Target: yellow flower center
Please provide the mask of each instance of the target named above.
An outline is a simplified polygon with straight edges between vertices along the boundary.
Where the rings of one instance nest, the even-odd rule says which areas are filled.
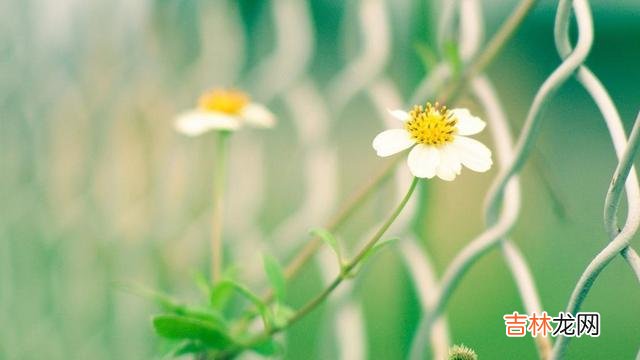
[[[434,106],[427,102],[426,107],[420,106],[416,106],[409,112],[410,118],[405,124],[405,128],[416,142],[426,145],[440,146],[452,142],[457,131],[456,125],[457,121],[453,113],[444,106],[441,106],[436,102]]]
[[[199,108],[204,111],[216,112],[220,112],[231,115],[238,115],[249,102],[248,96],[242,92],[234,90],[224,90],[218,89],[216,90],[212,90],[203,94],[200,98],[198,104]]]

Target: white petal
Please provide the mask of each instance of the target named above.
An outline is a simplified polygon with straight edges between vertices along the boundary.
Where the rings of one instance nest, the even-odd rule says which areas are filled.
[[[438,165],[436,175],[443,180],[448,181],[454,180],[457,175],[461,173],[461,165],[459,157],[457,151],[454,147],[450,146],[446,146],[440,149],[440,161]]]
[[[485,145],[476,140],[462,136],[456,136],[451,146],[456,148],[459,158],[463,165],[472,170],[478,172],[484,172],[490,169],[492,165],[491,152]]]
[[[382,132],[375,137],[372,143],[373,148],[375,149],[378,156],[383,157],[392,155],[411,147],[415,142],[407,131],[403,129],[390,129]]]
[[[436,174],[440,159],[440,152],[435,146],[428,146],[421,144],[417,144],[410,152],[408,158],[408,165],[412,174],[417,177],[422,178],[433,178]]]
[[[410,116],[406,111],[402,110],[395,110],[387,109],[388,112],[395,118],[403,122],[406,122],[410,117]]]
[[[243,108],[241,115],[242,119],[248,124],[256,127],[267,128],[273,127],[275,124],[275,115],[269,111],[266,107],[260,104],[254,103],[250,103]]]
[[[463,108],[451,109],[451,111],[457,119],[457,129],[459,135],[473,135],[478,133],[482,131],[485,127],[486,123],[478,117],[471,115],[468,109]]]
[[[189,136],[197,136],[211,130],[236,130],[239,126],[238,119],[221,113],[213,112],[206,112],[198,110],[194,110],[182,114],[176,119],[175,126],[176,130],[179,132]]]

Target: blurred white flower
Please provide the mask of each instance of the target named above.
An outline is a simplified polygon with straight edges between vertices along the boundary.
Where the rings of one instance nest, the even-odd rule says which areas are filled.
[[[436,103],[435,106],[427,103],[426,107],[416,106],[408,113],[402,110],[389,111],[391,115],[404,123],[404,128],[387,130],[377,135],[374,139],[372,144],[378,156],[385,157],[392,155],[412,147],[408,157],[408,166],[413,175],[420,178],[432,178],[436,176],[447,181],[452,181],[461,171],[462,165],[476,172],[485,172],[492,166],[491,151],[484,145],[478,141],[466,136],[480,133],[486,125],[481,119],[470,114],[469,110],[461,108],[451,110]]]
[[[247,94],[234,90],[228,90],[216,89],[205,93],[200,97],[197,108],[186,112],[179,115],[175,123],[176,130],[188,136],[197,136],[212,130],[236,130],[243,126],[250,126],[264,128],[273,127],[275,124],[275,116],[263,105],[251,102]]]

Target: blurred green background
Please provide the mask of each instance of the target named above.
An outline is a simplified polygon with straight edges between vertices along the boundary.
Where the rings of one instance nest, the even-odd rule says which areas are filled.
[[[212,135],[190,140],[172,131],[174,114],[192,106],[202,90],[218,86],[239,86],[268,104],[280,118],[275,130],[241,132],[233,140],[225,242],[241,242],[251,219],[256,241],[271,242],[273,231],[301,205],[307,191],[302,174],[309,146],[300,139],[281,91],[255,74],[274,49],[276,33],[271,1],[251,0],[45,1],[3,0],[0,6],[0,359],[134,359],[161,358],[162,346],[151,330],[149,318],[157,310],[151,302],[119,290],[118,282],[136,282],[196,301],[199,297],[192,280],[194,271],[206,271],[213,150]],[[607,240],[602,223],[603,201],[616,161],[605,124],[593,102],[575,80],[570,80],[549,104],[533,162],[529,162],[522,175],[522,211],[512,236],[531,265],[545,311],[554,314],[564,309],[577,278]],[[483,359],[537,359],[532,338],[506,338],[502,314],[524,310],[500,252],[494,250],[475,265],[463,280],[447,308],[452,341],[473,347]],[[354,294],[364,309],[369,359],[400,359],[406,355],[421,312],[415,293],[399,252],[393,249],[377,256],[356,281]],[[431,180],[422,190],[420,216],[413,222],[439,275],[463,246],[482,231],[482,202],[496,169],[482,175],[466,171],[453,183]],[[587,63],[607,87],[629,129],[640,106],[640,4],[634,0],[610,2],[593,0],[595,42]],[[506,109],[514,135],[518,132],[537,88],[559,62],[553,43],[554,1],[542,1],[488,70]],[[567,355],[572,359],[633,359],[640,343],[640,287],[625,263],[618,258],[601,274],[583,309],[602,313],[601,337],[574,339]],[[360,1],[313,0],[304,3],[313,18],[313,59],[303,75],[328,100],[331,82],[362,49],[357,11]],[[368,97],[358,92],[332,120],[328,145],[338,151],[336,202],[340,202],[384,165],[370,147],[371,138],[385,126]],[[427,72],[415,50],[417,43],[433,47],[440,5],[426,1],[385,1],[392,55],[383,70],[406,100]],[[326,359],[336,357],[327,305],[293,327],[287,334],[287,359]],[[341,238],[359,240],[392,208],[391,186],[385,185],[340,233]],[[323,287],[316,265],[307,267],[292,283],[290,303],[297,307]],[[487,38],[494,32],[517,3],[505,0],[482,2]],[[230,253],[239,270],[252,267],[260,249],[269,248],[283,261],[291,254],[269,244],[250,244]],[[247,280],[257,290],[263,290],[263,279],[246,270]],[[328,220],[324,216],[300,225],[303,230],[319,226]],[[297,235],[297,246],[308,240],[304,231]],[[287,65],[271,78],[287,77]]]

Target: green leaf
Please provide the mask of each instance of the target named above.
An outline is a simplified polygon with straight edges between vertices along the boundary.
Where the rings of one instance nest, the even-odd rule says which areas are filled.
[[[130,285],[122,288],[126,290],[149,299],[155,302],[166,312],[191,318],[203,320],[215,323],[218,326],[224,329],[227,329],[227,322],[221,312],[209,307],[187,305],[165,294],[140,286]]]
[[[415,50],[424,67],[427,72],[435,67],[438,63],[438,57],[433,49],[425,42],[416,42],[414,45]]]
[[[367,257],[371,256],[375,254],[384,248],[394,243],[400,239],[397,238],[389,238],[391,239],[384,240],[379,242],[370,249],[365,257]]]
[[[320,238],[323,242],[331,248],[337,257],[339,265],[342,266],[342,257],[340,248],[337,240],[335,236],[329,231],[325,229],[321,228],[317,228],[310,231],[311,234],[316,236]]]
[[[266,273],[268,279],[275,292],[277,298],[280,302],[284,301],[286,293],[286,282],[284,272],[278,260],[273,257],[274,256],[264,255],[263,257],[264,265],[264,269]]]
[[[227,322],[221,312],[209,307],[187,305],[169,296],[142,286],[132,285],[123,286],[120,288],[135,294],[149,299],[155,302],[166,312],[196,319],[204,320],[215,323],[218,326],[225,329],[227,328]]]
[[[194,272],[193,275],[194,280],[196,284],[196,285],[199,289],[205,296],[205,297],[210,296],[212,290],[211,285],[206,277],[200,272]]]
[[[219,282],[215,285],[211,291],[210,298],[210,303],[212,307],[221,311],[222,311],[230,299],[234,292],[234,287],[231,280],[224,280]]]
[[[263,356],[275,356],[283,353],[283,348],[281,344],[272,338],[252,346],[250,349]]]
[[[268,329],[271,325],[271,317],[267,305],[263,302],[259,296],[254,293],[249,289],[241,284],[229,279],[226,279],[219,282],[212,293],[212,305],[215,304],[222,295],[230,297],[234,292],[245,298],[255,306],[262,318],[265,326]]]
[[[141,285],[135,284],[119,284],[118,287],[123,290],[150,300],[154,302],[164,310],[168,312],[178,312],[183,311],[185,307],[180,301],[160,292],[154,290]]]
[[[208,321],[213,323],[223,329],[227,330],[227,322],[223,315],[218,311],[214,309],[208,307],[198,306],[184,306],[183,308],[176,312],[176,314],[196,319]]]
[[[212,322],[179,315],[170,315],[164,314],[153,317],[153,327],[158,335],[170,339],[193,340],[198,340],[213,348],[220,349],[224,348],[232,344],[232,341],[226,332],[214,323]]]
[[[172,353],[173,356],[176,357],[189,354],[194,354],[201,353],[207,350],[207,346],[200,342],[189,341],[179,345]]]
[[[452,41],[448,41],[443,44],[444,56],[448,62],[452,65],[454,75],[459,76],[462,70],[462,60],[460,56],[458,44]]]
[[[376,244],[365,253],[361,260],[359,265],[347,275],[348,278],[355,276],[365,263],[370,260],[370,258],[384,248],[398,240],[397,238],[392,238],[390,239],[381,241]]]

